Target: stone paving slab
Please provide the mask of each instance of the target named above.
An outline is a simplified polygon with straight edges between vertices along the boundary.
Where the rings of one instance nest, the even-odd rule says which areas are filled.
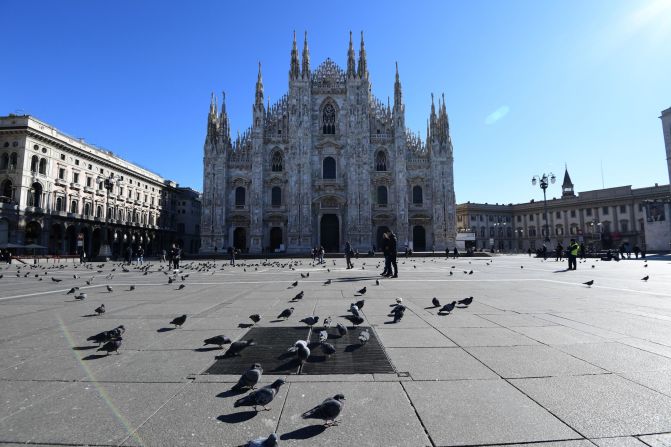
[[[492,379],[498,377],[491,370],[460,348],[388,348],[387,353],[398,372],[409,372],[411,377],[415,380],[444,380],[477,379]]]
[[[534,327],[553,326],[557,324],[528,314],[512,313],[502,313],[500,314],[489,314],[479,315],[483,318],[499,325],[510,328],[513,327]]]
[[[497,327],[493,328],[441,328],[441,331],[458,345],[466,347],[475,346],[506,346],[529,345],[537,345],[538,342],[530,338],[506,328]]]
[[[661,356],[638,349],[624,344],[614,342],[612,343],[578,344],[563,346],[558,346],[558,349],[612,372],[651,371],[671,370],[671,358]]]
[[[639,439],[646,444],[652,447],[667,447],[671,446],[671,433],[666,433],[662,434],[657,434],[644,436],[640,436]]]
[[[671,398],[615,375],[603,375],[525,379],[516,379],[511,382],[537,402],[582,434],[590,438],[599,437],[629,436],[647,433],[671,432]]]
[[[540,406],[506,382],[498,380],[440,382],[404,382],[403,385],[435,445],[448,446],[508,443],[577,439],[581,436]]]
[[[610,438],[600,438],[590,439],[593,443],[600,447],[644,447],[647,445],[635,437],[614,437]]]
[[[376,332],[382,344],[388,348],[401,347],[418,347],[422,348],[431,347],[455,347],[456,345],[443,334],[432,328],[407,329],[403,328],[395,329],[387,329],[377,326]]]

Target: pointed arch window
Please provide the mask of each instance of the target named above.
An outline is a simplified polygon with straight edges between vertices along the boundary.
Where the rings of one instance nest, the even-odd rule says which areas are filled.
[[[0,169],[7,169],[9,165],[9,156],[7,153],[3,153],[0,159]]]
[[[423,191],[421,186],[417,185],[413,187],[412,194],[413,200],[413,204],[420,205],[423,203]]]
[[[71,203],[70,208],[70,212],[73,213],[78,213],[78,204],[77,200],[72,200]]]
[[[334,158],[329,156],[323,160],[323,179],[336,179],[336,162]]]
[[[56,211],[64,211],[64,201],[63,197],[60,197],[60,196],[56,198]]]
[[[282,202],[282,192],[280,187],[276,186],[271,189],[271,206],[276,207],[277,207],[281,206]]]
[[[271,171],[274,172],[282,172],[283,170],[283,156],[281,152],[277,151],[273,154],[271,162]]]
[[[381,185],[377,187],[377,204],[380,205],[387,205],[388,203],[388,191],[386,186],[382,185]]]
[[[34,155],[31,160],[31,166],[30,171],[34,173],[37,173],[38,169],[39,159],[38,157]]]
[[[380,150],[376,155],[375,164],[376,171],[387,171],[387,159],[386,154],[384,151]]]
[[[336,113],[335,109],[333,105],[329,103],[324,107],[323,112],[323,134],[335,134]]]
[[[235,206],[238,207],[244,207],[246,203],[246,191],[244,187],[240,186],[236,188],[235,193]]]

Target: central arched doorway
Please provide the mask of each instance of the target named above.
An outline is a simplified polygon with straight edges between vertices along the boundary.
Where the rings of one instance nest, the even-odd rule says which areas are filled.
[[[338,252],[340,247],[339,230],[339,221],[337,215],[333,214],[326,214],[322,216],[320,224],[320,244],[323,246],[325,251],[330,252]]]
[[[280,227],[272,227],[270,231],[270,250],[273,251],[280,248],[281,244],[283,243],[282,238],[282,228]]]
[[[245,228],[238,227],[234,231],[233,237],[234,243],[234,248],[241,251],[245,251],[247,247],[246,242],[247,237]]]
[[[39,222],[31,221],[26,225],[25,236],[25,240],[27,244],[40,244],[40,239],[42,231],[42,228]]]
[[[384,247],[384,243],[383,238],[384,233],[388,232],[389,230],[390,229],[386,226],[380,226],[377,228],[376,243],[376,250],[378,251],[382,251]]]
[[[418,225],[413,227],[413,250],[418,252],[421,251],[426,251],[426,232],[423,226]]]

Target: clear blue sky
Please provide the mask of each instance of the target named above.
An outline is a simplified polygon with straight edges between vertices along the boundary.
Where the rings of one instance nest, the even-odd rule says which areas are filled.
[[[28,113],[187,186],[202,190],[202,152],[210,93],[225,90],[233,134],[250,126],[258,60],[262,63],[266,97],[274,101],[286,92],[292,31],[308,31],[313,69],[328,56],[345,67],[349,30],[355,31],[357,52],[359,30],[364,30],[373,93],[384,101],[393,94],[394,61],[399,63],[409,129],[425,133],[431,93],[445,93],[455,151],[455,187],[458,202],[519,202],[542,196],[540,189],[529,184],[532,175],[552,170],[561,180],[566,162],[577,190],[601,188],[601,163],[606,187],[630,184],[636,187],[668,182],[659,113],[671,105],[671,0],[644,1],[624,0],[373,2],[187,2],[141,1],[92,2],[87,1],[3,1],[3,44],[0,74],[0,114]],[[550,197],[561,195],[558,183],[548,191]]]

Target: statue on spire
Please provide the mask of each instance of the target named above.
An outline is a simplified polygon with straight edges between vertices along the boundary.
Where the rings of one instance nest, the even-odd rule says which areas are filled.
[[[402,104],[402,90],[401,86],[399,73],[398,68],[398,62],[396,62],[396,68],[394,88],[394,107],[400,107]]]
[[[352,33],[350,30],[350,36],[348,52],[347,67],[347,78],[354,78],[356,75],[355,56],[355,52],[353,46]]]
[[[293,44],[291,52],[291,58],[290,71],[289,75],[290,79],[296,79],[300,77],[300,67],[297,47],[296,34],[294,30],[293,39]]]
[[[361,39],[359,57],[357,70],[357,74],[359,78],[366,79],[368,78],[368,74],[366,56],[364,42],[363,31],[361,31]]]
[[[261,64],[259,60],[258,67],[258,74],[256,86],[255,104],[259,109],[263,109],[264,106],[263,101],[264,96],[263,89],[263,83],[262,79]]]
[[[309,79],[310,69],[310,59],[307,38],[307,31],[305,31],[304,40],[304,44],[302,56],[302,79]]]

